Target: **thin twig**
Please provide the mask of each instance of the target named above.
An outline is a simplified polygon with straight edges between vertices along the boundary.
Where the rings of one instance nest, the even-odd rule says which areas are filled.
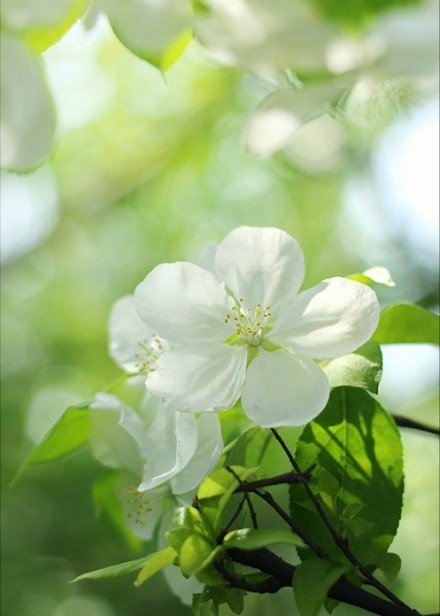
[[[252,491],[256,489],[278,485],[284,484],[301,483],[309,481],[311,476],[311,468],[300,474],[293,472],[284,473],[274,477],[257,480],[250,482],[244,481],[236,488],[234,492],[237,493],[245,491]]]
[[[336,545],[346,557],[362,574],[367,582],[381,592],[397,605],[408,607],[400,599],[378,580],[374,576],[369,569],[362,564],[351,551],[349,547],[348,542],[339,535],[326,514],[319,501],[308,484],[303,482],[303,485],[318,514],[324,523]],[[297,473],[301,473],[301,470],[296,460],[277,431],[273,428],[271,428],[272,433],[285,452],[290,462]]]
[[[244,496],[247,502],[252,522],[254,530],[258,528],[258,523],[256,513],[249,496],[248,491],[246,484],[242,481],[235,471],[229,466],[224,466],[235,478],[238,482],[241,489],[244,493]]]
[[[425,424],[400,415],[396,415],[392,414],[396,424],[400,427],[413,429],[432,434],[440,436],[440,428],[429,426]]]

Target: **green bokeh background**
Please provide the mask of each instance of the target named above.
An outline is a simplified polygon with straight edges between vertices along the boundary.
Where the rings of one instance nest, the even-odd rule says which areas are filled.
[[[87,450],[52,464],[33,467],[12,491],[8,485],[32,447],[32,439],[47,429],[57,412],[100,391],[120,373],[107,354],[107,319],[114,300],[130,292],[158,262],[192,259],[208,240],[220,241],[227,232],[238,225],[277,226],[292,234],[301,244],[307,263],[306,288],[331,275],[346,275],[380,263],[391,269],[398,287],[377,289],[382,305],[399,300],[414,301],[435,310],[438,296],[436,264],[421,260],[402,230],[394,227],[387,209],[375,208],[374,218],[381,226],[381,240],[367,234],[362,219],[348,218],[341,199],[348,179],[369,170],[369,150],[352,136],[344,141],[338,163],[317,171],[300,164],[283,152],[270,160],[257,159],[242,149],[243,123],[263,92],[257,83],[231,69],[219,68],[194,44],[163,80],[159,73],[130,54],[108,32],[100,44],[95,66],[112,86],[103,114],[82,125],[61,129],[49,167],[58,188],[58,221],[52,233],[34,249],[20,252],[4,263],[2,279],[2,467],[3,471],[2,494],[2,611],[3,616],[149,616],[191,614],[169,591],[160,575],[136,590],[129,578],[70,586],[69,581],[84,571],[139,557],[155,546],[137,546],[119,534],[108,519],[95,517],[90,489],[102,470]],[[394,548],[405,559],[402,574],[392,588],[422,612],[437,610],[437,489],[438,449],[433,437],[406,432],[403,436],[407,477],[404,517]],[[435,391],[428,390],[396,407],[390,398],[391,409],[435,424],[437,404]],[[292,614],[292,593],[285,589],[275,597],[249,597],[245,614]],[[347,615],[361,613],[353,608],[341,608],[336,612]],[[322,143],[311,144],[319,156]],[[57,54],[63,41],[49,52]],[[81,94],[93,98],[93,90]]]

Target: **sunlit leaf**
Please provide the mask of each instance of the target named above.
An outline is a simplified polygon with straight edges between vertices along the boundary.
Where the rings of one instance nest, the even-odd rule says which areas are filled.
[[[344,26],[355,27],[361,27],[370,23],[372,19],[380,16],[383,12],[402,7],[406,8],[410,5],[420,4],[421,0],[357,0],[354,2],[351,0],[312,0],[312,2],[326,18]]]
[[[293,586],[296,603],[300,616],[316,616],[323,604],[329,590],[347,569],[347,566],[334,563],[328,560],[309,558],[296,567],[293,579]]]
[[[2,20],[7,24],[9,29],[20,35],[27,46],[33,53],[40,53],[59,40],[82,15],[89,4],[91,0],[54,0],[45,2],[32,0],[2,0]]]
[[[191,575],[196,573],[206,565],[210,556],[214,549],[213,545],[209,542],[207,538],[199,534],[195,533],[187,538],[182,545],[179,554],[179,561],[182,572],[186,575]]]
[[[145,564],[139,573],[135,583],[136,587],[140,585],[165,567],[173,564],[176,556],[176,552],[172,547],[168,546],[162,550],[151,554],[145,559]]]
[[[382,355],[380,347],[377,342],[371,340],[352,353],[327,361],[322,361],[320,364],[329,379],[330,385],[333,388],[346,385],[365,389],[373,393],[378,393],[378,388],[382,373]]]
[[[316,465],[309,485],[324,505],[328,516],[338,533],[346,537],[352,551],[362,560],[368,563],[374,558],[386,552],[396,532],[401,512],[403,488],[403,471],[402,448],[399,432],[391,416],[364,389],[341,387],[333,390],[326,408],[318,417],[305,428],[298,442],[296,456],[301,469]],[[292,517],[330,556],[336,562],[346,563],[345,558],[333,540],[302,486],[293,484],[290,489]],[[322,469],[331,474],[338,484],[338,491],[334,497],[335,505],[333,509],[328,508],[320,495],[319,476]]]
[[[144,557],[139,559],[118,564],[107,567],[82,574],[74,579],[73,583],[88,579],[96,580],[101,579],[114,579],[137,572],[143,568],[149,557]]]
[[[187,0],[163,0],[159,3],[155,0],[118,0],[106,7],[107,12],[111,26],[115,34],[124,46],[138,56],[164,72],[170,68],[181,55],[192,37],[189,27],[189,6]]]
[[[25,461],[17,475],[13,481],[13,485],[31,465],[43,462],[53,461],[70,453],[85,445],[88,441],[90,433],[90,425],[88,404],[69,407],[66,410],[53,427],[44,437],[42,441],[38,444]]]
[[[417,305],[406,303],[400,303],[391,305],[384,309],[381,314],[378,327],[372,338],[381,344],[410,343],[428,343],[439,344],[440,339],[439,334],[439,316]]]

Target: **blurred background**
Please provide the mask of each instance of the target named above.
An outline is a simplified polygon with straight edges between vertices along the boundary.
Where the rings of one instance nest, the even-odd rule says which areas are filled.
[[[72,585],[68,582],[82,572],[143,556],[152,546],[141,545],[121,535],[108,519],[95,514],[90,488],[102,470],[87,450],[52,464],[33,467],[11,491],[8,485],[31,450],[68,404],[80,403],[105,387],[120,374],[107,355],[107,319],[114,300],[132,291],[152,267],[163,261],[191,260],[206,241],[218,240],[238,225],[278,226],[300,241],[307,263],[306,288],[329,276],[360,272],[377,264],[389,268],[397,286],[376,288],[382,305],[410,300],[438,313],[438,96],[435,88],[429,88],[377,130],[348,126],[326,115],[300,128],[286,146],[272,156],[259,156],[245,147],[244,128],[266,90],[251,74],[216,63],[195,39],[165,76],[123,47],[102,17],[89,29],[78,23],[41,56],[57,114],[56,144],[48,161],[29,174],[2,171],[2,283],[2,615],[7,616],[122,616],[189,615],[192,611],[171,594],[160,575],[135,590],[130,578]],[[392,589],[422,613],[438,610],[438,449],[435,437],[404,431],[406,490],[401,527],[392,549],[403,557],[402,572]],[[384,348],[384,374],[379,399],[388,410],[433,424],[437,422],[438,353],[427,344]],[[276,597],[250,597],[244,614],[292,614],[292,593],[286,589]],[[349,615],[362,612],[340,607],[336,613]],[[423,29],[412,33],[423,40]],[[220,614],[232,613],[223,606]]]

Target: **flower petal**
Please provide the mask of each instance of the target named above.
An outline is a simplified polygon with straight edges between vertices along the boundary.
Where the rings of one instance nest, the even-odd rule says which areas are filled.
[[[172,497],[169,486],[166,484],[144,492],[139,491],[135,486],[129,485],[126,478],[121,477],[118,491],[118,495],[120,499],[128,528],[137,536],[143,540],[147,540],[151,539],[164,511],[172,500]]]
[[[169,480],[181,471],[188,463],[196,452],[197,444],[197,432],[196,419],[193,415],[180,413],[174,409],[170,403],[160,400],[160,405],[145,437],[141,453],[145,462],[142,480],[138,488],[141,491],[148,490]]]
[[[201,344],[174,348],[162,355],[156,363],[156,370],[149,373],[146,381],[147,389],[154,394],[170,400],[178,410],[191,412],[204,411],[217,411],[230,408],[240,396],[245,377],[246,357],[246,348],[220,343],[211,343],[207,345]]]
[[[138,372],[142,366],[144,361],[148,359],[146,355],[149,347],[154,346],[154,338],[153,333],[147,325],[140,319],[135,306],[134,295],[129,295],[121,298],[114,304],[109,321],[109,336],[110,340],[109,351],[113,359],[124,369],[128,372]],[[163,348],[167,347],[166,341],[160,341]]]
[[[243,298],[245,305],[255,307],[259,302],[263,307],[270,306],[275,313],[286,299],[295,295],[303,281],[304,275],[304,260],[302,251],[298,243],[290,235],[276,228],[263,228],[239,227],[228,234],[218,248],[216,264],[220,276],[231,290],[236,299]]]
[[[169,264],[160,264],[138,286],[135,292],[135,301],[139,315],[156,333],[174,343],[197,342],[215,340],[225,340],[230,334],[230,329],[224,322],[226,315],[230,310],[230,301],[222,285],[211,273],[192,263],[180,262]]]
[[[299,294],[290,306],[285,306],[270,337],[288,344],[296,351],[308,357],[323,359],[341,356],[356,350],[369,339],[377,327],[380,309],[375,293],[366,285],[345,278],[335,277],[324,281],[312,288]]]
[[[171,486],[173,494],[183,494],[195,489],[201,482],[203,478],[209,474],[213,469],[221,456],[223,448],[223,443],[219,419],[216,414],[202,413],[196,418],[197,442],[197,447],[195,453],[183,470],[173,477],[171,481]],[[188,417],[187,413],[178,413],[182,417]]]
[[[270,352],[263,351],[249,364],[246,383],[242,398],[243,409],[249,418],[262,427],[295,426],[304,424],[311,420],[322,411],[328,399],[329,393],[329,383],[323,371],[312,360],[281,350]]]

